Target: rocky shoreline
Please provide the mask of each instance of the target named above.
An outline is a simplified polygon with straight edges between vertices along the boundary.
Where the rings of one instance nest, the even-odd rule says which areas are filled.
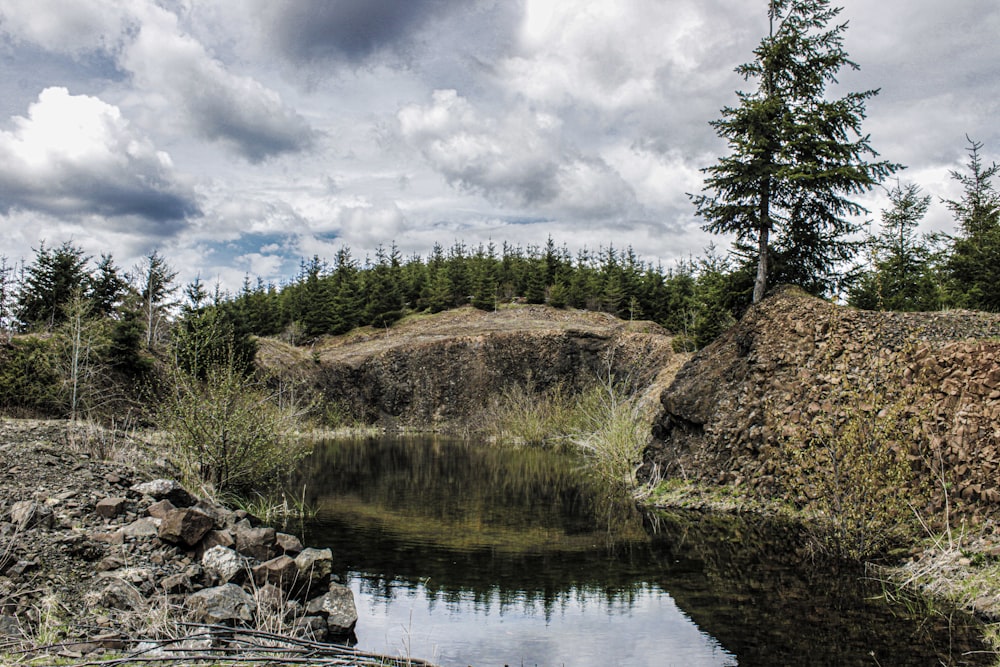
[[[305,547],[298,538],[265,525],[243,510],[231,510],[191,493],[174,480],[155,475],[164,467],[108,462],[86,451],[107,443],[108,435],[61,422],[0,421],[0,642],[43,638],[69,658],[119,651],[143,638],[154,642],[186,625],[270,630],[313,641],[350,643],[358,616],[351,591],[333,574],[331,550]],[[169,651],[191,651],[219,638],[193,640],[194,647],[174,640]]]

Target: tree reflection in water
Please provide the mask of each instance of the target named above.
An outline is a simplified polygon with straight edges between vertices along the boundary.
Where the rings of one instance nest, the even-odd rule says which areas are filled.
[[[365,642],[365,624],[388,627],[401,604],[429,625],[446,613],[449,632],[429,646],[439,658],[454,652],[454,664],[470,664],[470,650],[489,662],[521,641],[502,632],[495,647],[485,629],[497,622],[525,637],[519,659],[544,664],[532,651],[567,664],[582,664],[580,655],[550,656],[556,644],[564,651],[601,649],[583,628],[600,628],[608,652],[634,651],[629,664],[659,664],[664,646],[683,653],[690,664],[763,664],[873,665],[873,656],[883,664],[978,664],[982,647],[975,622],[961,615],[912,618],[879,600],[880,589],[853,570],[807,561],[796,547],[805,542],[795,525],[694,512],[643,514],[628,499],[607,497],[588,481],[572,453],[500,447],[436,438],[382,438],[319,444],[292,484],[306,488],[306,501],[320,510],[306,528],[308,543],[332,547],[341,575],[351,579],[374,618],[359,620],[359,638]],[[461,643],[468,636],[479,636],[476,648]],[[614,624],[613,637],[597,621]]]

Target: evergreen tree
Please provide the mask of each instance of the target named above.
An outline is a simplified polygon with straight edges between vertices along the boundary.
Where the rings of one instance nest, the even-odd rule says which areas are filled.
[[[914,311],[935,310],[940,304],[937,282],[931,260],[931,253],[926,240],[918,235],[916,229],[928,210],[931,200],[931,196],[920,196],[920,187],[910,184],[905,187],[898,185],[889,192],[891,208],[882,211],[882,231],[871,243],[874,262],[873,270],[866,272],[852,289],[849,298],[849,303],[856,307],[874,310]]]
[[[338,322],[335,303],[336,292],[334,283],[327,279],[328,265],[316,255],[308,263],[303,265],[305,274],[300,280],[300,291],[298,297],[299,320],[302,324],[304,336],[314,338],[337,330]]]
[[[497,279],[498,263],[494,246],[491,242],[488,247],[479,246],[469,261],[470,273],[470,281],[472,285],[472,295],[471,304],[476,308],[489,311],[496,309],[499,299],[499,288]]]
[[[950,252],[944,267],[949,303],[954,306],[1000,312],[1000,195],[991,182],[1000,170],[1000,165],[993,163],[985,168],[979,154],[982,144],[969,139],[968,175],[954,170],[950,175],[963,186],[963,197],[958,201],[945,200],[955,216],[959,232],[952,241]]]
[[[170,309],[174,304],[169,300],[178,287],[172,283],[177,273],[157,250],[153,251],[145,256],[139,264],[134,267],[131,277],[132,282],[140,296],[146,331],[146,345],[149,349],[159,337],[163,329],[163,323]]]
[[[435,242],[427,263],[427,281],[422,291],[419,303],[419,307],[434,313],[440,312],[452,306],[452,286],[446,268],[446,260],[442,246]]]
[[[382,327],[390,325],[403,315],[403,296],[401,288],[401,267],[398,249],[393,245],[390,254],[386,254],[384,249],[380,244],[376,249],[376,263],[366,271],[365,285],[366,303],[364,313],[364,321],[371,326]]]
[[[852,257],[857,248],[849,241],[857,226],[850,218],[866,212],[862,206],[848,197],[868,191],[900,166],[884,161],[867,161],[878,156],[861,130],[866,102],[879,91],[852,92],[839,99],[827,100],[827,89],[842,67],[857,68],[842,47],[846,23],[828,27],[842,9],[830,7],[829,0],[770,0],[771,32],[754,51],[755,59],[736,69],[745,80],[757,82],[757,89],[750,93],[738,91],[739,105],[722,109],[722,118],[711,123],[719,136],[727,141],[732,153],[706,169],[705,194],[693,197],[699,215],[707,221],[706,229],[715,233],[735,233],[738,242],[756,247],[757,272],[752,301],[763,298],[769,278],[769,265],[774,246],[780,249],[790,263],[818,282],[811,287],[824,287],[837,264]]]
[[[449,251],[445,269],[451,288],[451,299],[448,308],[466,304],[472,291],[468,268],[467,250],[463,243],[456,241]]]
[[[17,304],[17,317],[25,328],[40,327],[51,329],[65,320],[65,307],[72,299],[75,292],[83,287],[89,278],[86,266],[89,259],[80,248],[66,242],[54,249],[47,248],[43,242],[37,250],[34,262],[26,268]]]
[[[107,317],[116,313],[122,305],[129,288],[128,282],[121,274],[120,268],[116,266],[111,254],[102,254],[100,261],[89,281],[88,296],[92,303],[92,309],[95,316]]]

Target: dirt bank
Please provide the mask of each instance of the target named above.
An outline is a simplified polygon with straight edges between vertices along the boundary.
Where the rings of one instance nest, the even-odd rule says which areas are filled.
[[[771,494],[777,489],[776,478],[796,474],[774,459],[774,443],[801,443],[810,437],[816,424],[841,424],[854,411],[880,411],[887,417],[889,407],[903,408],[897,417],[914,421],[910,443],[889,442],[893,447],[921,443],[926,461],[944,463],[952,510],[973,517],[996,517],[1000,504],[1000,315],[959,311],[932,313],[876,313],[835,306],[792,289],[785,289],[750,310],[740,323],[690,360],[661,397],[662,409],[654,428],[656,439],[646,454],[648,462],[658,464],[662,470],[715,483],[741,483]],[[940,471],[917,465],[918,471],[931,476]]]
[[[925,523],[912,538],[918,543],[904,569],[888,574],[995,618],[1000,612],[1000,424],[1000,315],[959,311],[927,313],[874,313],[836,306],[787,287],[751,309],[738,325],[691,358],[661,397],[661,411],[654,425],[654,439],[646,454],[644,471],[689,481],[715,495],[807,510],[830,507],[828,481],[843,471],[815,466],[820,457],[807,454],[825,446],[824,455],[835,452],[830,444],[859,443],[869,451],[883,447],[903,455],[908,475],[878,480],[875,465],[866,463],[881,486],[902,484],[905,513]]]
[[[308,348],[290,346],[275,340],[261,340],[258,363],[278,376],[308,387],[331,410],[339,411],[343,417],[384,427],[447,430],[462,429],[506,389],[518,385],[540,392],[557,385],[572,390],[609,375],[643,389],[654,383],[665,368],[676,369],[671,335],[651,322],[627,322],[603,313],[554,309],[543,306],[507,306],[493,313],[467,307],[434,315],[412,315],[387,330],[362,329],[345,336],[323,339]]]

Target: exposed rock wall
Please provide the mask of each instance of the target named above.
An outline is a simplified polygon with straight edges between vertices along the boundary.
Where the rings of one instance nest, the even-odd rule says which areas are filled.
[[[460,425],[477,414],[506,389],[518,385],[538,392],[559,384],[572,391],[609,375],[643,389],[674,357],[671,337],[661,328],[649,322],[626,322],[604,314],[556,310],[544,307],[526,307],[491,313],[462,309],[412,323],[404,323],[397,328],[321,342],[309,354],[269,341],[260,354],[263,365],[312,386],[325,401],[368,423],[391,427],[439,428]]]
[[[654,465],[667,474],[688,476],[715,483],[744,482],[764,493],[772,493],[797,473],[787,466],[787,457],[776,456],[776,448],[799,446],[816,432],[818,425],[843,425],[857,410],[914,424],[907,441],[888,444],[908,450],[919,474],[938,485],[940,474],[946,475],[954,499],[964,511],[995,513],[1000,504],[1000,315],[960,311],[929,313],[876,313],[835,306],[786,287],[750,310],[739,324],[689,360],[661,397],[662,410],[654,426],[654,440],[645,457],[647,475]]]

